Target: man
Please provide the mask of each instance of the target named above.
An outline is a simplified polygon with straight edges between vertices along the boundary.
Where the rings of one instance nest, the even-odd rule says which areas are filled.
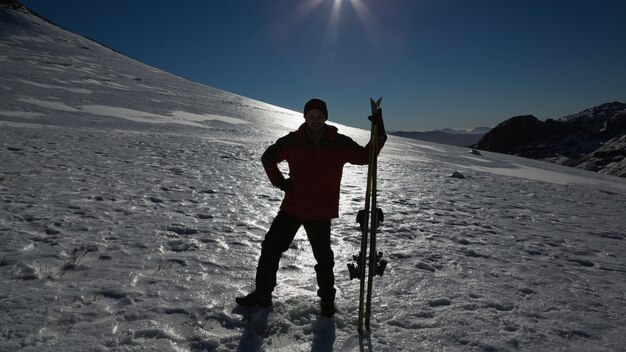
[[[338,217],[341,178],[344,163],[363,165],[368,164],[369,145],[362,147],[348,137],[339,133],[336,127],[327,125],[328,113],[325,102],[319,99],[311,99],[304,106],[304,122],[297,130],[281,138],[266,150],[261,159],[268,177],[272,184],[286,193],[279,211],[264,239],[256,273],[256,290],[248,295],[235,298],[238,304],[248,307],[258,306],[267,307],[271,305],[272,293],[276,285],[276,276],[281,255],[288,249],[300,226],[304,226],[317,263],[315,268],[318,285],[317,293],[321,300],[321,314],[330,318],[335,314],[334,261],[334,254],[331,248],[331,219]],[[379,126],[379,152],[386,139],[381,110],[369,119]],[[276,165],[283,161],[288,161],[290,178],[285,178]]]

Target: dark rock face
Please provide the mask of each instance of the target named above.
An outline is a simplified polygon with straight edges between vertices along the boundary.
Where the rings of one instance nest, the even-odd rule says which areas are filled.
[[[480,149],[503,153],[513,153],[518,147],[526,145],[542,138],[545,135],[543,123],[535,117],[531,115],[513,117],[501,123],[485,135],[475,146]]]
[[[557,120],[549,119],[543,122],[531,115],[513,117],[501,123],[484,136],[473,148],[480,149],[554,162],[559,164],[626,177],[626,104],[618,102],[604,104]]]

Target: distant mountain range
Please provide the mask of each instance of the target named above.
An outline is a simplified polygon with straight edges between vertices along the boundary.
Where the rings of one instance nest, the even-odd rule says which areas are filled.
[[[491,129],[487,127],[478,127],[469,131],[465,130],[456,130],[447,128],[445,129],[429,131],[400,131],[390,132],[389,134],[407,138],[415,139],[425,141],[458,146],[469,146],[476,143]]]
[[[483,136],[473,147],[484,150],[521,156],[618,176],[626,178],[626,104],[618,102],[613,102],[600,105],[557,120],[549,119],[543,122],[531,115],[513,117],[499,124]]]
[[[499,124],[495,128],[481,127],[470,130],[443,129],[430,131],[395,131],[388,134],[403,137],[437,143],[467,147],[541,160],[622,177],[626,177],[626,104],[619,102],[611,102],[587,109],[579,113],[563,117],[557,120],[551,119],[542,121],[532,115],[525,115],[512,117]]]

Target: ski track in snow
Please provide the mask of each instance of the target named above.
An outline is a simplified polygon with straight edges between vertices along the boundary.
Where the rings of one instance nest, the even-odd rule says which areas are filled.
[[[280,136],[297,127],[301,120],[298,114],[196,84],[143,65],[26,15],[9,16],[3,8],[0,12],[3,35],[0,39],[0,226],[0,350],[43,351],[535,351],[618,351],[626,345],[624,219],[626,184],[622,179],[496,154],[471,155],[464,149],[391,137],[379,160],[379,202],[386,215],[378,239],[389,265],[384,276],[375,278],[372,333],[360,338],[356,332],[358,281],[349,281],[346,265],[358,250],[360,236],[354,217],[363,204],[366,167],[345,167],[339,219],[333,221],[338,314],[332,319],[319,318],[313,255],[302,231],[282,260],[272,309],[241,309],[232,299],[251,290],[260,244],[280,204],[283,195],[269,184],[259,160],[263,150]],[[364,145],[369,132],[339,125],[340,130]],[[38,26],[19,29],[32,21]]]

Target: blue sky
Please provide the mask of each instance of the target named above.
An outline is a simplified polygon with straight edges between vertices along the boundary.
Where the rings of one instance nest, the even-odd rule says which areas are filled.
[[[20,0],[28,7],[64,28],[95,40],[140,61],[197,82],[300,112],[307,98],[317,97],[327,100],[330,120],[357,127],[368,128],[369,98],[382,96],[384,116],[388,130],[427,130],[441,128],[491,127],[514,115],[532,114],[541,119],[558,118],[610,101],[626,101],[626,1],[620,0],[218,0],[55,0]]]

